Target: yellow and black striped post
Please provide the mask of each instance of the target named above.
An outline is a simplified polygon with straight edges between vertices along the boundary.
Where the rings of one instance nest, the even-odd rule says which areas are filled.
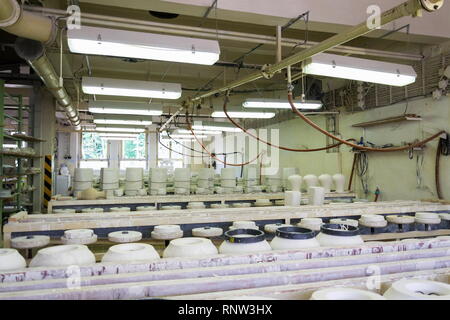
[[[44,199],[43,203],[45,208],[48,208],[48,203],[51,199],[52,193],[52,155],[45,155],[44,172]]]

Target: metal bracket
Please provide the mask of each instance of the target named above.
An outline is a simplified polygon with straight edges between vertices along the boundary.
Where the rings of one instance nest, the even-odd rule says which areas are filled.
[[[420,0],[421,2],[422,7],[429,12],[432,12],[438,10],[443,6],[444,2],[444,0]]]
[[[271,66],[268,64],[266,64],[262,66],[261,71],[262,74],[265,79],[270,79],[272,78],[274,74],[272,73],[267,72],[267,69]]]

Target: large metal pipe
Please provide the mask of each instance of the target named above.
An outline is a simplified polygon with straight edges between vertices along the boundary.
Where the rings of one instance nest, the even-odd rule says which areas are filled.
[[[251,74],[243,78],[232,82],[218,89],[210,91],[193,98],[192,101],[196,101],[218,94],[222,93],[242,85],[259,79],[265,77],[270,77],[276,73],[287,67],[301,62],[317,54],[325,51],[371,32],[373,29],[369,28],[366,21],[351,28],[347,31],[331,37],[311,47],[284,59],[279,62],[269,66],[263,70]],[[380,19],[381,26],[403,17],[408,16],[416,16],[422,8],[428,11],[437,11],[442,5],[444,0],[409,0],[381,14]]]
[[[18,55],[29,63],[30,65],[40,77],[46,86],[54,96],[58,102],[64,109],[71,124],[77,128],[80,128],[80,120],[78,112],[65,88],[60,86],[58,76],[51,63],[45,54],[43,43],[48,44],[54,41],[56,31],[53,25],[52,19],[23,11],[17,1],[13,0],[0,0],[0,27],[6,31],[19,36],[15,44],[15,48]]]

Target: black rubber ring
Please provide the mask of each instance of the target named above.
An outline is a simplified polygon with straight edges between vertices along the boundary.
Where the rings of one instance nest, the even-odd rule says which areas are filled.
[[[306,228],[296,227],[281,227],[276,230],[276,236],[281,238],[288,239],[310,239],[315,237],[317,233],[312,230]]]
[[[226,240],[232,243],[253,243],[260,242],[265,240],[265,233],[262,231],[254,229],[237,229],[233,230],[225,231],[224,236]],[[237,235],[251,235],[248,237],[233,237]]]
[[[342,236],[356,236],[360,234],[360,231],[358,227],[350,226],[351,225],[335,224],[323,224],[321,227],[321,232],[325,234],[331,235]]]

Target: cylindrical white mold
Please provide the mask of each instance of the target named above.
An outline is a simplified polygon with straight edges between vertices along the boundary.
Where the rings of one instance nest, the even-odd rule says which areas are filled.
[[[220,185],[224,193],[233,193],[236,187],[236,181],[235,168],[222,168],[221,171],[220,181]]]
[[[237,229],[225,232],[225,241],[220,245],[219,249],[219,253],[224,254],[239,254],[248,253],[263,252],[272,250],[270,245],[265,239],[264,232],[259,230],[251,229]]]
[[[308,204],[311,205],[323,205],[325,200],[325,189],[322,187],[309,187],[308,190]]]
[[[352,245],[359,245],[365,243],[359,234],[359,229],[348,225],[336,224],[325,224],[321,226],[321,231],[316,238],[319,242],[321,246],[326,247],[336,247]]]
[[[149,186],[151,196],[152,195],[162,195],[166,194],[167,186],[167,168],[151,168],[150,173],[151,171]]]
[[[384,297],[389,300],[450,300],[450,285],[446,283],[434,281],[417,279],[403,279],[393,283],[389,289],[384,293]]]
[[[102,168],[101,171],[101,182],[102,190],[114,190],[119,188],[119,169],[115,168]]]
[[[286,190],[293,190],[291,186],[291,184],[288,178],[293,175],[297,175],[298,173],[298,168],[283,168],[283,176],[282,185],[285,191]]]
[[[175,194],[190,194],[191,177],[191,173],[189,168],[176,168],[174,172],[174,182]]]
[[[319,231],[321,227],[323,224],[323,222],[321,218],[304,218],[296,225],[299,227],[300,227],[316,231]]]
[[[76,194],[76,192],[80,192],[93,187],[93,181],[94,177],[93,170],[92,168],[75,168],[74,174],[73,185],[74,194]]]
[[[290,227],[281,227],[276,230],[276,235],[270,244],[273,250],[282,250],[293,249],[310,248],[318,247],[320,246],[319,242],[315,239],[316,233],[309,229],[302,228],[289,226]]]
[[[287,206],[300,206],[301,200],[301,192],[299,191],[285,191],[285,196],[284,205]]]
[[[142,189],[143,185],[143,168],[128,168],[127,167],[126,172],[125,191],[131,191],[129,190],[137,191]]]

